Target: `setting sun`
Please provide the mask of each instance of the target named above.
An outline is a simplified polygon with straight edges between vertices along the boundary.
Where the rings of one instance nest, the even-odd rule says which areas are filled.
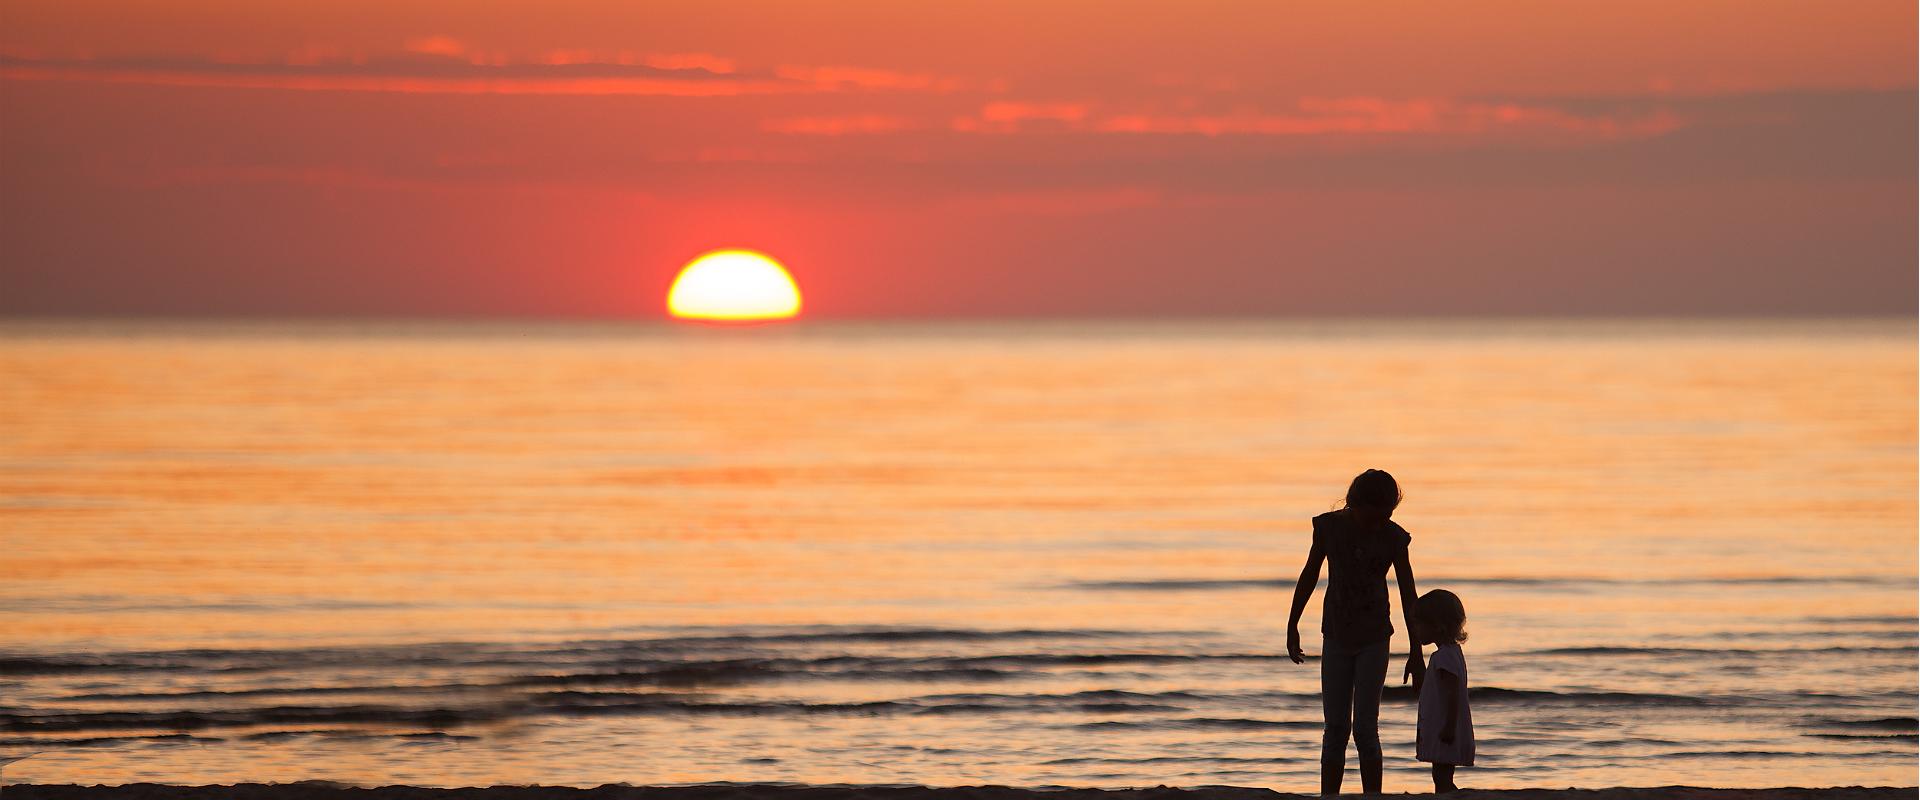
[[[668,313],[677,318],[722,321],[749,321],[793,318],[799,311],[801,302],[798,286],[781,265],[766,255],[748,250],[720,250],[700,256],[683,268],[673,283],[667,297]]]

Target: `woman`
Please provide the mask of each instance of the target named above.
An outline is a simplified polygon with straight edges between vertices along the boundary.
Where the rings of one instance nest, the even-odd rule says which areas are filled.
[[[1325,725],[1321,770],[1321,794],[1337,796],[1343,778],[1347,740],[1350,734],[1358,753],[1364,792],[1371,794],[1382,791],[1382,754],[1378,731],[1378,713],[1393,629],[1385,580],[1387,567],[1392,566],[1397,577],[1410,650],[1402,680],[1411,679],[1417,692],[1425,672],[1411,619],[1417,595],[1408,556],[1409,534],[1390,518],[1403,497],[1395,479],[1384,470],[1368,469],[1351,482],[1343,508],[1314,517],[1312,547],[1294,593],[1287,633],[1288,655],[1295,664],[1305,663],[1297,626],[1318,581],[1323,560],[1329,565],[1328,591],[1323,605],[1321,675]]]

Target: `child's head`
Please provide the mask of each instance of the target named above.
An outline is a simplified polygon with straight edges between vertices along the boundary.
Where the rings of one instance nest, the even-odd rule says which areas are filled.
[[[1403,495],[1395,479],[1385,471],[1377,469],[1368,469],[1353,479],[1346,494],[1344,507],[1379,515],[1384,518],[1389,517],[1402,500]]]
[[[1414,617],[1421,643],[1465,642],[1468,638],[1464,627],[1465,617],[1463,604],[1454,593],[1444,590],[1433,590],[1418,598]]]

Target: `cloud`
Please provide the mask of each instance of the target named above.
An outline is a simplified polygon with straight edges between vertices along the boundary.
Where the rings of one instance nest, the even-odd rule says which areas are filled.
[[[1095,103],[998,101],[984,104],[977,113],[952,119],[951,129],[965,133],[1009,134],[1042,129],[1118,134],[1294,136],[1327,136],[1349,134],[1462,135],[1534,132],[1603,138],[1648,137],[1668,133],[1684,126],[1681,117],[1662,109],[1572,111],[1549,104],[1508,101],[1463,101],[1440,98],[1392,99],[1360,96],[1337,98],[1306,98],[1296,101],[1294,109],[1277,112],[1248,107],[1216,112],[1193,112],[1191,97],[1177,104],[1178,111],[1114,111],[1097,114]]]
[[[1096,131],[1127,134],[1256,135],[1417,134],[1478,134],[1531,131],[1586,135],[1602,138],[1657,136],[1678,129],[1684,123],[1672,113],[1658,110],[1634,116],[1583,115],[1548,106],[1508,102],[1466,102],[1443,99],[1391,100],[1365,96],[1340,98],[1304,98],[1292,112],[1276,113],[1248,110],[1216,114],[1124,114],[1103,118],[1092,124]]]
[[[731,74],[737,70],[735,60],[706,53],[668,53],[647,55],[641,62],[649,66],[661,69],[676,70],[700,69],[717,74]]]
[[[1218,74],[1200,76],[1175,72],[1162,72],[1149,75],[1146,79],[1146,84],[1151,87],[1163,89],[1191,89],[1213,93],[1235,92],[1242,88],[1243,82],[1230,75]]]
[[[818,91],[814,86],[769,78],[722,76],[703,69],[665,69],[640,63],[628,64],[608,62],[577,63],[555,58],[543,63],[477,63],[455,60],[444,53],[416,54],[379,60],[321,60],[309,58],[273,63],[241,63],[164,59],[37,60],[0,57],[0,78],[19,80],[54,80],[155,85],[289,90],[469,94],[521,94],[718,96]]]
[[[1166,201],[1161,192],[1150,188],[1128,187],[1075,189],[1038,189],[994,193],[983,195],[959,195],[948,203],[949,210],[960,212],[1068,217],[1073,216],[1087,216],[1160,206]]]
[[[901,116],[881,114],[855,114],[857,115],[796,117],[766,120],[762,124],[762,130],[775,133],[830,136],[891,133],[915,129],[917,125],[911,120]]]
[[[500,127],[539,135],[502,137],[493,130],[454,131],[425,143],[404,138],[407,120],[343,119],[324,125],[251,113],[244,104],[192,128],[152,131],[120,148],[114,171],[214,163],[201,179],[240,183],[288,182],[291,177],[241,167],[318,164],[412,180],[484,185],[542,182],[631,187],[670,196],[779,196],[900,207],[948,196],[1144,187],[1185,208],[1199,198],[1255,203],[1277,191],[1448,190],[1464,187],[1615,186],[1692,182],[1912,180],[1913,93],[1896,92],[1800,93],[1699,98],[1584,96],[1480,99],[1485,125],[1506,123],[1525,133],[1281,135],[1277,134],[1115,133],[1095,127],[1114,117],[1104,106],[1069,103],[992,104],[990,113],[965,98],[800,95],[717,110],[710,116],[678,108],[638,108],[618,118],[591,104],[501,106]],[[1417,113],[1363,98],[1308,102],[1321,117],[1406,115],[1400,130],[1418,131],[1451,124],[1444,103]],[[954,108],[974,108],[977,116],[1059,128],[1026,136],[956,132],[947,127]],[[1622,120],[1661,120],[1663,108],[1686,123],[1669,134],[1654,136],[1564,134],[1538,126],[1571,125],[1578,130],[1631,130]],[[88,146],[141,120],[132,112],[44,134]],[[308,183],[347,183],[354,177],[337,171],[300,173]],[[340,126],[389,126],[392,135],[342,136]],[[113,147],[71,154],[75,163],[114,159]],[[16,159],[15,172],[56,168],[34,159]],[[30,152],[52,149],[28,138]]]
[[[818,160],[804,150],[760,147],[708,145],[685,150],[672,150],[651,154],[648,159],[656,164],[745,165],[794,165],[814,163]]]
[[[839,66],[811,66],[781,65],[774,70],[775,75],[784,79],[812,84],[821,88],[838,90],[849,89],[911,91],[946,93],[968,90],[975,87],[964,79],[882,69]]]
[[[961,80],[878,69],[782,66],[770,74],[741,73],[731,59],[704,53],[637,54],[629,52],[605,54],[576,50],[554,50],[532,59],[514,60],[498,53],[482,53],[451,37],[433,36],[407,40],[404,52],[375,59],[312,45],[277,61],[240,62],[192,59],[36,59],[0,55],[0,79],[77,81],[155,85],[317,91],[401,92],[406,93],[709,96],[877,91],[950,92],[968,85]]]
[[[402,47],[407,52],[448,57],[458,57],[463,55],[469,50],[466,45],[453,37],[436,35],[408,39]]]
[[[295,184],[311,186],[390,190],[421,190],[450,188],[446,183],[397,176],[363,168],[332,165],[318,166],[232,165],[195,165],[120,172],[119,176],[136,178],[139,184],[156,187],[239,184]]]
[[[953,130],[969,132],[1013,133],[1019,131],[1029,122],[1051,123],[1058,127],[1078,128],[1087,120],[1092,110],[1091,104],[1064,102],[1042,103],[1002,101],[985,104],[976,115],[956,118],[952,123]]]

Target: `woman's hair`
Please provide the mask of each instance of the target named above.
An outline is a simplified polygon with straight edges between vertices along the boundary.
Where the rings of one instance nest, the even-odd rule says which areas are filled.
[[[1421,621],[1437,629],[1436,641],[1465,642],[1468,637],[1464,627],[1465,615],[1463,604],[1454,593],[1444,590],[1433,590],[1417,598],[1416,614]]]
[[[1347,491],[1345,501],[1345,508],[1366,507],[1391,512],[1401,502],[1403,495],[1395,479],[1387,471],[1376,469],[1368,469],[1354,478]]]

